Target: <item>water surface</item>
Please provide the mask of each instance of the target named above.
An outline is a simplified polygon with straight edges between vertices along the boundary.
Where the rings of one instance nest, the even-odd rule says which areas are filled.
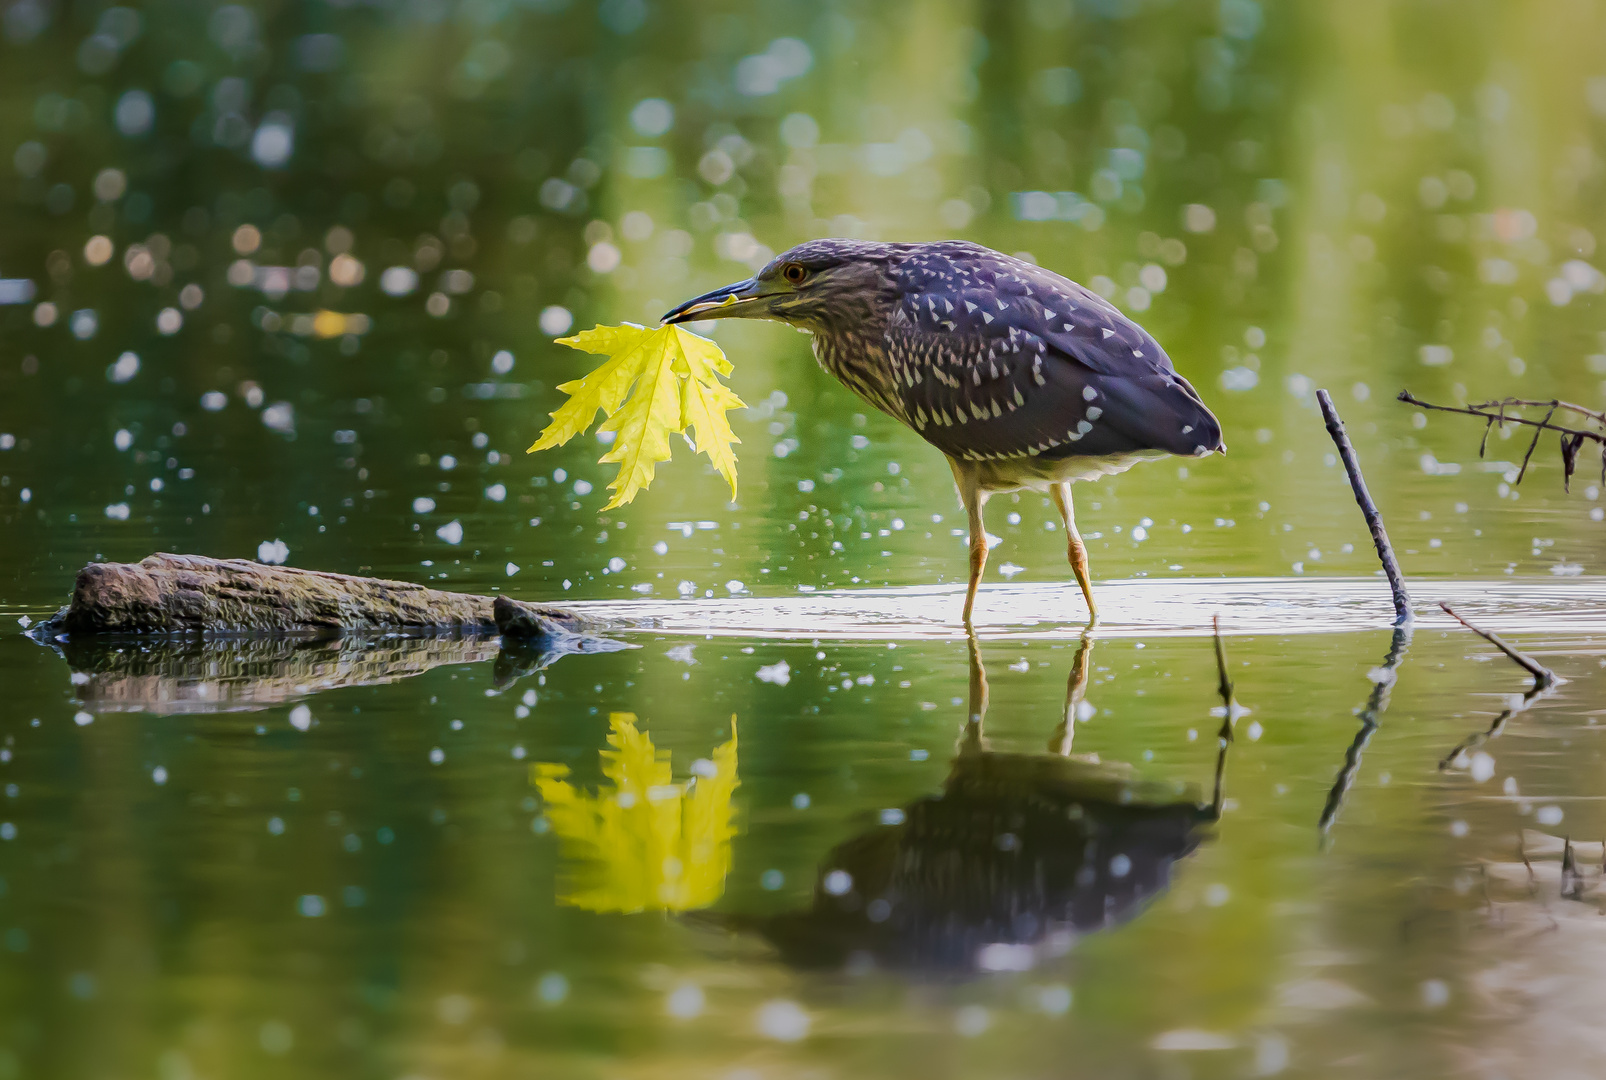
[[[1517,395],[1603,405],[1600,5],[1259,5],[1248,0],[733,6],[626,0],[120,8],[21,1],[0,31],[0,912],[0,1077],[846,1077],[1585,1076],[1597,1073],[1603,610],[1600,477],[1589,463],[1564,491],[1554,443],[1504,431],[1396,404],[1400,388],[1443,403]],[[634,504],[607,514],[602,442],[522,454],[588,361],[552,339],[599,322],[646,321],[806,237],[972,238],[1086,281],[1149,327],[1223,420],[1228,456],[1147,464],[1076,493],[1105,620],[1087,641],[1056,512],[1039,495],[994,498],[975,652],[957,624],[967,539],[945,462],[818,370],[803,338],[762,323],[713,328],[735,365],[740,497],[684,448]],[[162,550],[270,559],[649,618],[620,651],[556,656],[479,640],[38,646],[20,633],[65,600],[78,566]],[[1314,406],[1318,385],[1337,397],[1419,605],[1418,628],[1399,641],[1368,537]],[[1441,599],[1553,666],[1567,681],[1543,695],[1498,651],[1437,612]],[[1210,624],[1219,615],[1241,709],[1227,747]]]

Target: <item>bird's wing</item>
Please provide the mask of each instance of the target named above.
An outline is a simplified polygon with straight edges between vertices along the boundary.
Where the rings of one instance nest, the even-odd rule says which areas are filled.
[[[1221,448],[1219,424],[1153,338],[1102,298],[1058,275],[990,251],[980,260],[971,248],[961,260],[934,253],[909,258],[895,270],[901,295],[887,327],[886,352],[905,417],[925,439],[955,458],[988,459],[1026,456],[1099,456],[1153,449],[1190,455]]]

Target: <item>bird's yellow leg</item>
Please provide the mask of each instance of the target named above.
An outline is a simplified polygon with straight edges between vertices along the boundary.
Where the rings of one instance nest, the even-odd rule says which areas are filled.
[[[971,539],[969,549],[969,580],[962,617],[964,623],[968,628],[972,621],[972,614],[980,582],[988,556],[986,537],[979,505],[971,509],[970,518]]]
[[[962,618],[965,625],[970,627],[975,599],[988,554],[987,543],[982,511],[988,496],[981,490],[973,472],[958,462],[950,459],[962,503],[967,513],[970,537],[969,548],[969,580]]]
[[[1085,598],[1089,611],[1090,621],[1097,622],[1098,614],[1092,591],[1089,564],[1086,547],[1076,526],[1069,483],[1058,483],[1051,488],[1052,497],[1062,517],[1068,537],[1068,558]]]

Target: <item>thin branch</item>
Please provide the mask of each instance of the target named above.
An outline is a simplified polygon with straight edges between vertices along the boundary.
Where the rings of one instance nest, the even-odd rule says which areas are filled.
[[[1563,464],[1564,482],[1564,493],[1570,493],[1570,479],[1576,467],[1578,453],[1584,441],[1583,435],[1576,433],[1563,433],[1559,440]]]
[[[1379,512],[1368,491],[1353,447],[1329,394],[1325,389],[1319,389],[1317,395],[1327,429],[1340,453],[1356,500],[1370,529],[1377,552],[1390,585],[1396,615],[1394,626],[1408,625],[1413,617],[1409,598],[1401,571]]]
[[[1576,469],[1579,451],[1586,439],[1600,446],[1602,458],[1602,483],[1606,485],[1606,414],[1572,403],[1555,399],[1548,401],[1508,398],[1462,407],[1433,404],[1417,398],[1408,391],[1401,391],[1397,400],[1424,409],[1479,417],[1485,419],[1485,429],[1479,446],[1479,458],[1485,457],[1490,432],[1495,425],[1515,424],[1535,428],[1534,436],[1524,456],[1514,483],[1521,483],[1541,436],[1546,430],[1559,433],[1565,491],[1570,491],[1570,479]],[[1553,422],[1558,409],[1578,415],[1597,427],[1576,427]],[[1509,408],[1547,409],[1544,419],[1536,420],[1518,414],[1508,415]]]
[[[1537,427],[1529,447],[1525,454],[1516,479],[1514,483],[1519,485],[1525,475],[1528,465],[1542,435],[1555,413],[1559,403],[1552,403],[1544,419]]]
[[[1446,603],[1441,602],[1439,606],[1448,614],[1466,627],[1492,644],[1534,677],[1537,687],[1541,689],[1556,685],[1563,681],[1552,671],[1537,661],[1516,649],[1495,634],[1477,627],[1460,615]]]
[[[1574,403],[1558,400],[1539,400],[1512,398],[1498,399],[1462,407],[1435,404],[1421,400],[1406,390],[1402,390],[1396,400],[1424,409],[1477,416],[1499,424],[1511,423],[1560,431],[1574,429],[1547,421],[1537,421],[1518,415],[1507,415],[1506,408],[1543,408],[1570,411],[1606,427],[1606,414]],[[1606,432],[1587,431],[1588,436],[1597,440],[1606,440]]]

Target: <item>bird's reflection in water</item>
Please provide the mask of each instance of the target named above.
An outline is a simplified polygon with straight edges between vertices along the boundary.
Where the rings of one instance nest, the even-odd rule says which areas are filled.
[[[1220,740],[1214,797],[1209,803],[1190,798],[1187,786],[1144,782],[1129,767],[1071,753],[1078,706],[1086,689],[1093,642],[1083,639],[1069,681],[1064,714],[1044,753],[993,752],[983,732],[989,689],[975,639],[970,640],[970,714],[943,791],[907,805],[902,821],[858,836],[833,849],[820,868],[811,907],[751,923],[778,948],[784,960],[799,966],[1019,970],[1068,948],[1077,935],[1117,925],[1135,915],[1170,883],[1174,864],[1196,849],[1220,815],[1222,770],[1230,737],[1230,704]]]

